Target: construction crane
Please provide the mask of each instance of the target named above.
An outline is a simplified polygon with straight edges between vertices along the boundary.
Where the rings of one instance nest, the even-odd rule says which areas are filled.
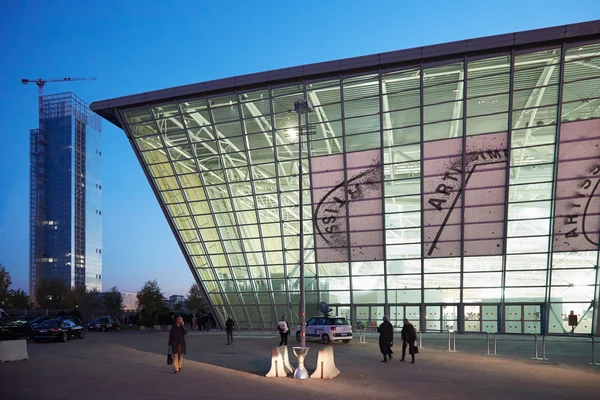
[[[35,83],[38,87],[38,93],[40,97],[43,95],[44,86],[49,82],[66,82],[73,81],[92,80],[96,80],[95,76],[90,78],[80,77],[71,77],[69,78],[63,78],[41,79],[42,78],[34,79],[22,79],[22,84],[26,85],[30,83]]]

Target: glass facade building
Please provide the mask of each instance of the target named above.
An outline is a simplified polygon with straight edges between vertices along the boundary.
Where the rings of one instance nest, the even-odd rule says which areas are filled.
[[[39,279],[60,279],[69,287],[81,287],[102,289],[102,250],[101,119],[89,110],[88,105],[71,92],[53,95],[41,96],[39,100],[39,129],[30,130],[30,294],[34,296]]]
[[[354,326],[375,327],[386,313],[397,326],[405,316],[427,331],[448,330],[521,333],[570,332],[567,315],[572,312],[579,318],[575,333],[598,335],[600,198],[596,192],[600,179],[600,20],[592,22],[471,40],[298,67],[179,87],[93,103],[92,109],[125,131],[197,281],[203,287],[220,324],[230,314],[240,328],[270,329],[283,313],[298,321],[300,258],[305,260],[307,317],[319,313],[318,304],[327,301],[337,315],[347,316]],[[311,110],[296,112],[295,102],[308,99]],[[305,235],[298,237],[301,218]],[[300,254],[300,240],[304,240],[304,254]]]

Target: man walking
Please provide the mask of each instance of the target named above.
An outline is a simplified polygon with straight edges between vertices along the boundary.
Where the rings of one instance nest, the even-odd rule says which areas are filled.
[[[228,345],[233,345],[233,329],[235,324],[231,317],[232,316],[229,316],[226,322],[227,346]]]
[[[383,316],[383,323],[378,327],[379,337],[379,342],[380,350],[383,356],[382,362],[388,362],[388,356],[391,361],[393,352],[391,348],[393,341],[393,327],[389,320],[389,316]]]
[[[195,314],[194,316],[193,314],[192,321],[192,331],[196,331],[197,329],[198,319]]]
[[[278,324],[278,329],[281,338],[279,346],[286,345],[287,347],[287,340],[290,333],[289,327],[286,321],[286,316],[282,315],[281,321]]]
[[[404,362],[406,350],[407,345],[409,348],[409,353],[412,359],[411,363],[415,363],[415,351],[416,331],[413,325],[405,317],[403,327],[401,331],[401,336],[403,341],[402,356],[400,361]]]

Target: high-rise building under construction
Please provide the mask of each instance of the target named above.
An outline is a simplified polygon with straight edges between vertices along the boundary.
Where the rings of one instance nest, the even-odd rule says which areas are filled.
[[[34,296],[40,279],[59,279],[69,287],[82,287],[102,289],[102,192],[101,169],[101,119],[89,110],[87,104],[72,93],[39,96],[39,128],[30,130],[30,294]]]

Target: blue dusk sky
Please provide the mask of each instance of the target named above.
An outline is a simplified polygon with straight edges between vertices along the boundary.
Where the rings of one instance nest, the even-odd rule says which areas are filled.
[[[32,1],[3,1],[0,7],[0,91],[2,102],[0,109],[0,261],[11,272],[13,287],[28,288],[29,129],[37,127],[37,87],[21,85],[21,78],[97,77],[97,81],[47,84],[45,94],[71,91],[89,103],[94,101],[186,84],[304,64],[365,55],[451,41],[600,19],[600,3],[596,0],[566,2],[557,0],[453,1],[414,1],[306,0],[299,2],[277,1],[190,1],[126,0]],[[153,193],[123,132],[103,120],[103,285],[105,289],[116,286],[123,291],[137,291],[146,279],[156,279],[167,294],[185,294],[193,282],[193,278]]]

